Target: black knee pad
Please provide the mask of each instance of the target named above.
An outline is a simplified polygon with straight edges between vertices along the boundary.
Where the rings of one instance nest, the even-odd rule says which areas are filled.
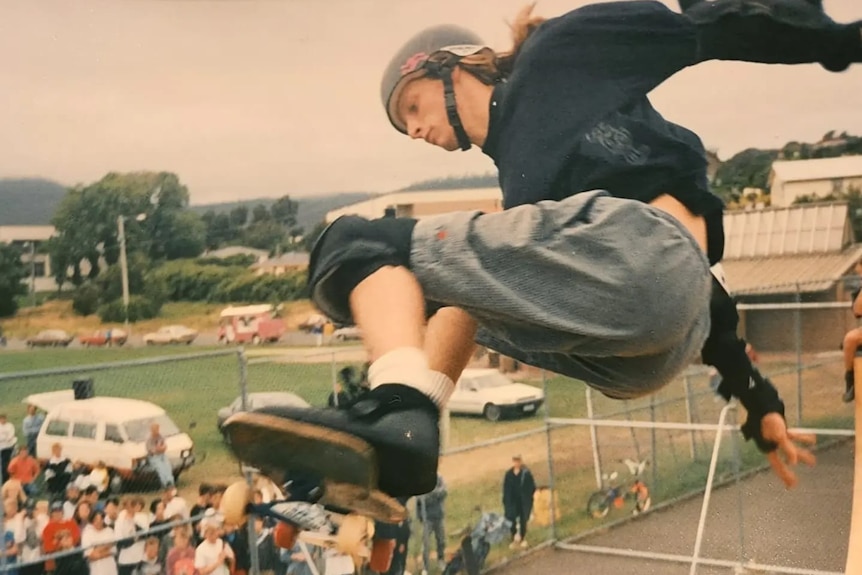
[[[357,216],[342,216],[330,224],[315,242],[310,255],[308,285],[312,300],[322,312],[335,321],[348,324],[353,323],[349,300],[351,292],[363,280],[383,266],[401,266],[409,268],[412,233],[417,220],[410,218],[383,218],[371,220]]]

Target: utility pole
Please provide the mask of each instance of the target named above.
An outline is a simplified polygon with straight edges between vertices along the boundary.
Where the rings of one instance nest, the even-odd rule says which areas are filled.
[[[128,270],[127,264],[124,220],[124,216],[120,215],[117,219],[119,241],[120,247],[120,260],[122,280],[122,284],[124,311],[124,324],[127,334],[129,326],[129,313],[128,315],[129,299]]]
[[[35,241],[30,241],[30,287],[31,303],[31,307],[36,307],[35,273]]]

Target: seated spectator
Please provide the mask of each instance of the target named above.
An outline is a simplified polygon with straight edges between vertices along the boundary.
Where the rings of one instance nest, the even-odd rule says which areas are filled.
[[[201,522],[201,528],[204,539],[197,547],[195,553],[195,566],[199,572],[209,575],[229,575],[234,571],[235,559],[232,548],[221,538],[222,530],[222,521],[214,515],[204,518]]]
[[[45,467],[45,477],[47,489],[52,499],[61,498],[66,491],[67,486],[71,480],[73,468],[71,460],[62,455],[62,446],[58,443],[53,443],[51,455]]]
[[[23,504],[27,501],[28,497],[21,482],[16,479],[9,479],[2,485],[2,497],[3,501],[10,499],[16,500],[19,504]]]
[[[66,532],[71,539],[67,548],[72,548],[80,545],[80,530],[77,524],[73,519],[65,517],[64,510],[64,504],[58,500],[50,504],[50,514],[42,534],[43,551],[47,554],[53,553],[59,550],[62,541],[61,532]],[[46,560],[46,571],[54,570],[55,566],[54,560]],[[68,573],[77,575],[78,572],[70,571]],[[59,575],[59,565],[58,570],[54,575]],[[86,561],[84,564],[86,570]]]
[[[97,496],[103,493],[108,489],[110,481],[110,473],[104,461],[99,461],[93,468],[87,476],[88,485],[87,489],[93,488]]]
[[[38,461],[30,455],[26,445],[20,446],[16,455],[11,459],[7,469],[10,478],[20,481],[24,491],[29,497],[35,494],[36,490],[36,480],[40,473],[41,469]]]

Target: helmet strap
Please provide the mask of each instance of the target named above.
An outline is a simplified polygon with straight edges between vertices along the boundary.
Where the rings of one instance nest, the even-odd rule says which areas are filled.
[[[454,89],[452,79],[453,66],[443,66],[440,71],[440,76],[444,86],[444,95],[448,119],[455,132],[461,150],[466,151],[470,149],[472,145],[460,119],[457,110]]]

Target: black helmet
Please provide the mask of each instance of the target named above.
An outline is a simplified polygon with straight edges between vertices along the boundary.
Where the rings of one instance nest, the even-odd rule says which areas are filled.
[[[459,144],[463,150],[468,150],[471,145],[456,110],[454,92],[452,88],[451,72],[462,58],[486,50],[490,50],[476,34],[466,29],[451,25],[439,25],[421,31],[404,44],[388,65],[383,76],[381,87],[382,102],[390,121],[396,129],[407,135],[406,125],[398,116],[396,107],[401,91],[409,80],[425,76],[443,80],[448,118],[458,138]]]

